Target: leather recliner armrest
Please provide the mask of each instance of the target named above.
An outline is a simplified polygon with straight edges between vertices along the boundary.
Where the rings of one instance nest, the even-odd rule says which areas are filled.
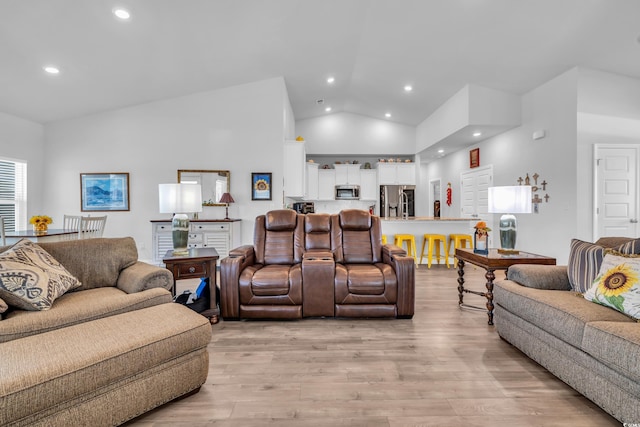
[[[239,280],[241,272],[246,268],[255,263],[255,253],[252,245],[245,245],[234,249],[229,252],[229,256],[221,260],[220,265],[220,295],[221,299],[220,304],[222,317],[226,320],[236,320],[240,318],[239,285]]]
[[[404,250],[391,244],[387,244],[383,246],[383,262],[392,266],[395,272],[398,286],[397,305],[397,318],[412,318],[415,310],[415,261],[412,256],[407,256]]]

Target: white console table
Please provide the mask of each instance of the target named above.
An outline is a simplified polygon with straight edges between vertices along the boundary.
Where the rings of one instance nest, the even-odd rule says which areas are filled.
[[[230,250],[241,245],[241,219],[198,219],[196,220],[190,220],[190,227],[188,245],[189,248],[215,248],[219,255],[219,260],[227,257]],[[152,225],[153,249],[153,260],[155,264],[162,265],[166,252],[173,248],[171,220],[151,220]]]

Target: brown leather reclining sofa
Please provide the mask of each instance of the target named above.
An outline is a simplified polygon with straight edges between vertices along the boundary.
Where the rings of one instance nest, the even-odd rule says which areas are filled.
[[[254,245],[246,245],[232,250],[229,256],[221,261],[221,313],[225,320],[252,319],[294,319],[306,317],[411,318],[414,313],[415,267],[413,258],[407,256],[404,250],[391,244],[381,245],[381,219],[362,210],[348,209],[336,214],[299,214],[292,210],[275,210],[255,218]]]

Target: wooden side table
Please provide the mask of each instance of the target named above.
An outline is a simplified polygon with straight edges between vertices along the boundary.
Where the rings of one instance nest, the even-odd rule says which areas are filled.
[[[556,259],[554,258],[523,252],[516,254],[503,255],[499,253],[497,249],[490,249],[488,255],[474,253],[473,249],[457,248],[455,251],[455,256],[458,260],[458,275],[459,307],[482,309],[482,308],[462,303],[463,299],[464,293],[469,293],[485,297],[487,298],[486,308],[489,320],[488,324],[493,326],[493,291],[495,275],[494,270],[505,270],[505,276],[509,267],[516,264],[531,264],[556,265]],[[466,262],[476,265],[486,270],[485,278],[487,279],[486,288],[487,292],[479,292],[470,290],[464,288],[464,267]]]
[[[218,322],[220,312],[217,305],[216,296],[217,279],[216,272],[216,261],[220,258],[215,248],[191,248],[187,254],[183,255],[174,255],[172,250],[168,250],[163,258],[166,268],[172,272],[174,280],[172,293],[175,297],[176,289],[176,281],[181,279],[208,278],[210,287],[210,300],[209,309],[200,313],[204,316],[209,318],[211,323],[214,324]]]

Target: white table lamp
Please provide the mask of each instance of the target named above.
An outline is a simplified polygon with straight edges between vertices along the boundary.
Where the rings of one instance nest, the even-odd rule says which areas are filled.
[[[531,186],[502,186],[498,187],[488,187],[488,213],[503,213],[500,219],[500,238],[502,250],[498,251],[502,253],[519,253],[515,249],[517,229],[516,217],[513,215],[520,213],[531,213],[532,209],[532,205]]]
[[[159,207],[160,213],[173,213],[172,226],[172,235],[174,254],[178,255],[188,253],[189,220],[188,213],[202,212],[202,196],[201,185],[197,184],[171,183],[173,184],[159,184]]]

